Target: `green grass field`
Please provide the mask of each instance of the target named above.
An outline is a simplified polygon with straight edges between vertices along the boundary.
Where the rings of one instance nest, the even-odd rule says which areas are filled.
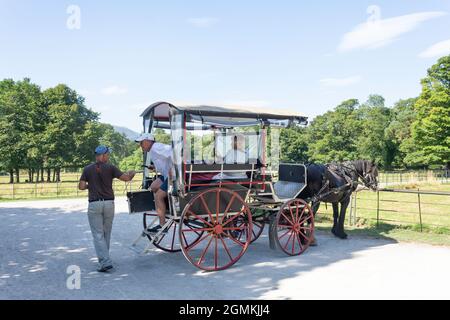
[[[357,195],[356,219],[355,217],[350,225],[349,210],[346,216],[346,229],[350,235],[363,235],[382,238],[386,237],[402,241],[408,241],[423,242],[438,245],[450,245],[450,195],[421,195],[422,228],[420,222],[418,196],[414,194],[380,192],[379,220],[377,226],[377,192],[363,191]],[[390,186],[394,189],[438,191],[450,192],[450,184],[427,183]],[[322,204],[316,221],[318,229],[325,229],[329,230],[332,224],[332,209],[331,205],[326,206]]]
[[[24,182],[17,184],[8,184],[9,178],[4,176],[0,177],[0,201],[24,200],[39,199],[64,198],[79,197],[87,197],[87,191],[82,191],[78,190],[78,182],[80,175],[79,173],[65,173],[61,175],[61,182],[57,183],[45,183],[47,182],[29,183]],[[131,183],[125,183],[115,179],[113,185],[116,195],[116,196],[125,195],[127,191],[138,190],[142,183],[142,174],[138,174]],[[25,181],[26,176],[21,177],[21,181]]]

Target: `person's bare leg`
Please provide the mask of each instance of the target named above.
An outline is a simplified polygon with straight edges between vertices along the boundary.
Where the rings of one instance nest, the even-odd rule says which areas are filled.
[[[157,179],[151,184],[150,189],[150,190],[156,194],[156,193],[160,188],[163,182],[162,183],[161,179]]]
[[[167,197],[167,193],[160,189],[156,192],[155,197],[156,205],[156,209],[160,222],[160,226],[162,226],[164,225],[166,221],[165,217],[167,206],[166,208],[165,198]]]

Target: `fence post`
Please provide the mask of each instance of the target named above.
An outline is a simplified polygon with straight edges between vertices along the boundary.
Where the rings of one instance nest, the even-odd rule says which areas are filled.
[[[377,190],[377,223],[376,225],[378,229],[379,227],[379,211],[380,203],[379,190]]]
[[[353,203],[353,196],[354,195],[350,194],[350,209],[348,217],[348,225],[351,226],[352,224],[352,219]]]
[[[356,225],[356,221],[357,207],[357,197],[358,193],[355,194],[354,207],[355,205],[354,209],[354,213],[353,214],[355,223]]]
[[[12,186],[12,198],[14,201],[15,197],[15,184],[13,181]]]
[[[36,199],[37,197],[37,182],[35,182],[34,195]]]
[[[56,190],[57,198],[59,198],[59,183],[57,180],[56,185]]]
[[[418,203],[419,211],[420,227],[422,233],[423,231],[422,216],[421,205],[420,188],[418,188]]]

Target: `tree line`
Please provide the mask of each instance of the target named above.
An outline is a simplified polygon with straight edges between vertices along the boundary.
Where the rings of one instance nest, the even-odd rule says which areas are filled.
[[[356,99],[351,99],[344,101],[332,110],[313,119],[307,128],[301,129],[287,129],[282,131],[281,138],[283,160],[295,162],[312,162],[325,163],[336,161],[363,159],[374,160],[383,169],[402,168],[431,168],[450,167],[450,55],[439,59],[437,63],[428,69],[427,76],[421,81],[422,89],[421,94],[417,97],[397,101],[392,107],[385,106],[385,99],[379,95],[370,95],[368,100],[362,103]]]
[[[344,101],[332,110],[314,118],[306,128],[283,129],[281,133],[282,161],[327,163],[334,161],[365,159],[375,160],[383,169],[400,168],[428,168],[450,166],[450,55],[442,58],[428,70],[427,75],[421,82],[422,90],[419,96],[399,101],[390,107],[385,105],[385,99],[379,95],[371,95],[364,103],[352,98]],[[0,82],[0,171],[9,172],[10,182],[19,182],[19,169],[27,169],[30,182],[37,181],[59,181],[61,169],[67,167],[80,168],[93,160],[93,149],[100,144],[105,144],[115,149],[110,158],[112,162],[124,170],[141,168],[142,154],[137,145],[118,132],[111,125],[99,123],[99,114],[86,107],[84,98],[74,90],[63,84],[42,91],[40,87],[27,79],[20,81],[6,79]],[[157,140],[168,143],[171,138],[161,129],[156,134]]]
[[[93,160],[93,151],[98,144],[105,144],[112,147],[114,151],[111,156],[111,161],[117,164],[124,158],[132,153],[136,146],[123,135],[115,131],[111,125],[99,123],[99,114],[85,106],[85,99],[74,90],[63,84],[44,90],[27,79],[16,81],[8,78],[0,82],[0,171],[9,172],[10,182],[20,182],[20,170],[25,168],[28,172],[28,181],[60,181],[61,168],[80,168]]]

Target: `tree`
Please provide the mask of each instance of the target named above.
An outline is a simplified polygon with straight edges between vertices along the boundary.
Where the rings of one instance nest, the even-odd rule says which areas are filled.
[[[137,148],[133,153],[133,154],[123,159],[120,163],[119,167],[124,171],[132,170],[136,170],[137,171],[142,169],[143,159],[143,154],[141,149]]]
[[[308,150],[307,153],[310,161],[314,162],[325,163],[333,161],[354,160],[358,158],[357,146],[357,142],[361,129],[360,123],[358,120],[356,111],[359,105],[358,99],[350,99],[343,102],[333,110],[315,118],[311,123],[307,131]]]
[[[407,164],[416,166],[421,165],[427,166],[434,165],[450,165],[450,63],[450,55],[438,60],[438,63],[432,66],[428,71],[428,76],[422,80],[422,92],[415,104],[415,110],[418,116],[412,125],[412,141],[415,147],[413,151],[406,156],[405,161]]]
[[[393,161],[392,165],[395,167],[404,167],[407,165],[404,160],[407,154],[413,152],[415,149],[414,142],[412,141],[411,130],[412,123],[416,120],[417,116],[414,106],[417,100],[416,98],[412,98],[398,101],[391,110],[391,121],[385,132],[386,139],[394,146],[393,155]]]
[[[19,175],[19,168],[34,167],[40,162],[41,154],[40,149],[36,146],[39,139],[39,133],[44,125],[44,117],[41,110],[42,102],[42,97],[40,87],[31,83],[30,78],[15,82],[10,79],[0,82],[0,162],[10,173],[10,180],[12,183],[12,174],[14,170],[16,174],[16,182],[20,182]]]
[[[450,94],[450,55],[448,55],[439,59],[437,63],[431,67],[428,71],[428,77],[422,80],[422,84],[429,88],[439,88],[443,90],[448,94]]]
[[[386,131],[389,126],[391,119],[391,110],[384,105],[385,99],[379,95],[370,95],[367,102],[360,106],[359,110],[357,111],[361,129],[360,135],[358,139],[357,146],[359,158],[376,161],[375,162],[385,168],[390,168],[394,161],[396,148],[394,143],[390,140],[386,138]]]
[[[55,87],[45,90],[44,93],[45,104],[47,108],[47,124],[44,132],[42,142],[45,146],[45,165],[49,168],[56,168],[56,180],[59,181],[59,176],[60,168],[67,165],[74,166],[79,166],[80,151],[87,151],[82,138],[93,133],[84,131],[97,128],[90,123],[98,121],[98,114],[87,108],[84,104],[84,98],[64,84],[61,84]],[[51,177],[48,169],[48,173],[47,181]],[[89,139],[89,144],[93,139]]]
[[[281,160],[285,162],[291,162],[302,163],[308,161],[308,156],[307,154],[308,148],[306,132],[307,128],[288,128],[281,130],[280,138],[281,150]]]
[[[59,174],[62,167],[80,167],[93,160],[93,149],[101,143],[111,146],[114,150],[111,157],[111,161],[116,164],[129,155],[136,149],[135,143],[129,140],[123,135],[115,131],[111,125],[101,124],[97,121],[99,115],[85,106],[83,97],[78,95],[76,91],[63,84],[58,85],[42,92],[39,86],[32,84],[30,80],[16,81],[7,79],[0,82],[0,169],[10,172],[10,183],[14,182],[12,174],[16,173],[16,181],[19,182],[19,169],[28,169],[30,182],[34,181],[35,173],[43,182],[44,168],[47,168],[47,181],[51,180],[50,168],[54,168],[53,181],[60,180]]]
[[[101,136],[98,143],[111,147],[113,150],[110,157],[111,164],[118,165],[121,161],[121,160],[129,156],[136,149],[137,145],[134,141],[130,141],[125,135],[120,133],[116,131],[112,125],[106,124],[100,124],[101,132]]]
[[[171,145],[171,138],[170,134],[166,132],[162,129],[161,128],[157,128],[154,132],[155,140],[160,143],[167,144]]]

